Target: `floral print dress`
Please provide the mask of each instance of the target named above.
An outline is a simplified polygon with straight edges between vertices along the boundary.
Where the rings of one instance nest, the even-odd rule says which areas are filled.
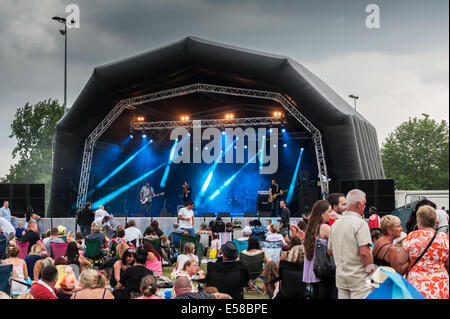
[[[447,270],[445,264],[449,257],[449,235],[439,231],[431,246],[422,258],[409,272],[407,279],[414,287],[428,299],[449,299],[449,275]],[[410,233],[405,239],[403,243],[403,248],[409,252],[410,260],[410,264],[414,263],[428,244],[434,235],[434,231],[427,231],[419,230]]]

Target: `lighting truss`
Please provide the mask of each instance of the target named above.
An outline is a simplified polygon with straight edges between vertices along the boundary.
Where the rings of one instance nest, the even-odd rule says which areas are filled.
[[[274,126],[283,124],[284,122],[282,119],[273,117],[255,117],[251,118],[245,118],[223,119],[209,119],[196,121],[196,125],[200,124],[202,128],[215,127],[240,127],[263,126]],[[145,131],[152,130],[159,130],[174,129],[178,127],[182,127],[189,129],[194,127],[194,123],[191,119],[190,121],[170,121],[148,122],[132,122],[130,125],[130,129],[134,131],[145,130]]]
[[[81,169],[77,205],[77,209],[82,209],[83,205],[82,203],[86,201],[89,183],[89,178],[92,162],[93,154],[96,142],[106,130],[125,109],[129,109],[140,105],[165,99],[177,97],[195,93],[214,93],[234,96],[249,97],[276,101],[300,123],[312,136],[314,142],[322,196],[325,200],[328,194],[328,177],[324,151],[323,149],[322,136],[319,130],[305,117],[301,113],[296,106],[281,93],[266,91],[198,83],[197,83],[194,84],[126,99],[119,102],[86,139]]]

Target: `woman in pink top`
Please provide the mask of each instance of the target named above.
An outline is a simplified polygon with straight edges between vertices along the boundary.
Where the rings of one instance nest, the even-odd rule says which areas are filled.
[[[148,242],[144,242],[143,248],[147,251],[148,255],[146,264],[146,268],[155,272],[162,274],[162,259],[158,252],[155,250],[152,244]]]
[[[142,296],[137,298],[135,299],[163,299],[163,298],[157,295],[158,287],[156,278],[153,276],[145,276],[141,281],[140,292],[141,290]]]

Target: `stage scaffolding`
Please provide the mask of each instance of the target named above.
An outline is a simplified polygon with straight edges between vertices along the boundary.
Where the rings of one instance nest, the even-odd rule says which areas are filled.
[[[292,116],[311,134],[315,147],[316,157],[319,174],[318,178],[320,183],[322,198],[326,198],[328,194],[328,176],[322,139],[322,135],[318,129],[308,120],[290,100],[280,93],[242,88],[197,83],[185,86],[121,100],[92,132],[86,139],[80,175],[77,203],[77,209],[81,209],[87,197],[92,159],[96,142],[101,136],[125,109],[160,100],[182,96],[195,93],[214,93],[235,96],[256,98],[276,101]],[[239,119],[227,119],[222,121],[229,123]],[[280,117],[271,119],[281,121]]]

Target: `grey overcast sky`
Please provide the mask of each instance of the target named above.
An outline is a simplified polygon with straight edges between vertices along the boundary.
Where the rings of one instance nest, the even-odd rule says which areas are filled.
[[[69,29],[68,60],[68,106],[72,104],[84,86],[95,67],[162,46],[192,35],[214,41],[266,52],[289,56],[305,66],[350,103],[349,94],[359,95],[357,110],[376,127],[380,144],[394,128],[410,117],[420,117],[423,112],[440,121],[449,119],[449,0],[418,0],[278,0],[93,0],[0,0],[0,145],[0,177],[7,173],[11,164],[17,162],[10,156],[16,141],[8,138],[16,109],[28,102],[33,103],[53,97],[63,102],[63,81],[64,41],[58,30],[60,25],[49,18],[56,15],[67,16],[66,5],[75,4],[80,7],[80,29]],[[380,29],[368,29],[365,24],[367,4],[376,3],[380,9]]]

